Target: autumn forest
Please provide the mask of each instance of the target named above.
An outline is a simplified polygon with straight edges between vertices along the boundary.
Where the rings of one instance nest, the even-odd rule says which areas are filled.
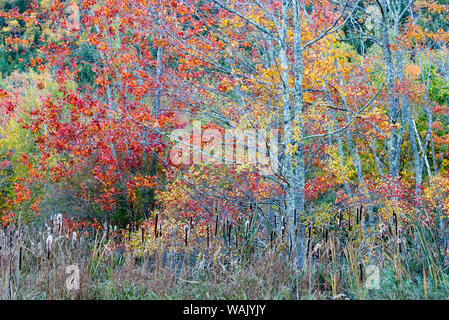
[[[408,299],[449,299],[449,0],[0,0],[0,299],[317,299],[321,300]]]

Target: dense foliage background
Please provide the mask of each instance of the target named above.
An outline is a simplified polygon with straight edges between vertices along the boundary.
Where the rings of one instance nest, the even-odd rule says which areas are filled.
[[[379,0],[375,1],[251,0],[234,1],[208,0],[72,0],[0,0],[0,213],[4,240],[16,241],[2,258],[17,262],[17,274],[2,264],[5,297],[43,296],[25,292],[18,275],[36,269],[50,272],[72,260],[85,265],[91,278],[110,258],[121,273],[125,257],[134,263],[160,258],[160,273],[167,270],[167,251],[183,256],[184,274],[214,291],[220,285],[207,274],[217,266],[197,267],[207,256],[231,273],[235,261],[245,276],[258,274],[258,264],[265,256],[281,277],[258,285],[242,283],[242,297],[258,297],[256,287],[264,287],[262,298],[328,298],[343,293],[353,298],[447,297],[448,284],[449,140],[449,3],[445,0]],[[224,158],[222,144],[236,146],[247,140],[222,140],[228,132],[256,132],[260,138],[253,149],[245,148],[246,159],[257,158],[256,163]],[[366,285],[368,266],[380,267],[384,291],[369,290]],[[266,155],[276,151],[266,145],[275,140],[278,147],[275,172],[267,172]],[[91,280],[77,295],[92,298],[102,280]],[[47,298],[63,295],[56,287],[43,289]],[[50,235],[66,243],[57,250],[48,241]],[[143,288],[143,297],[171,294],[156,291]],[[179,277],[173,262],[167,277]],[[22,247],[35,254],[35,258],[23,257]],[[112,276],[105,265],[99,278]],[[269,277],[270,271],[260,267],[261,278]],[[188,132],[180,144],[178,132]],[[181,155],[188,158],[181,163],[174,161]],[[64,227],[54,221],[61,214]],[[215,292],[211,297],[232,297]],[[201,129],[200,137],[189,134]],[[170,297],[187,297],[179,292]]]

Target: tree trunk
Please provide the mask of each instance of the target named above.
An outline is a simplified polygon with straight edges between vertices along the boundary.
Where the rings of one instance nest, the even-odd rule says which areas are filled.
[[[395,73],[392,54],[390,46],[388,21],[386,12],[387,8],[385,0],[381,0],[378,2],[382,15],[381,31],[382,37],[382,49],[386,66],[387,80],[387,88],[389,104],[389,114],[391,125],[397,125],[399,119],[398,104],[398,100],[394,91],[395,85]],[[392,178],[398,177],[400,166],[400,136],[398,128],[392,128],[388,142],[388,149],[389,171]]]
[[[294,125],[298,127],[300,134],[300,141],[296,141],[297,149],[294,157],[296,168],[294,184],[295,199],[295,212],[289,217],[290,225],[290,232],[292,239],[292,243],[297,244],[297,264],[299,268],[303,268],[305,256],[305,228],[302,221],[305,213],[305,172],[304,149],[304,144],[302,140],[304,136],[304,130],[302,121],[303,107],[303,50],[301,42],[301,21],[300,0],[293,0],[293,32],[294,36],[293,43],[294,67],[294,106],[293,110],[294,116]],[[298,234],[296,231],[296,226],[298,229]]]

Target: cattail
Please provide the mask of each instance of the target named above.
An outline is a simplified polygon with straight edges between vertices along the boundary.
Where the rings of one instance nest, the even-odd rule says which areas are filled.
[[[47,257],[50,258],[50,252],[52,248],[53,242],[53,236],[50,234],[49,234],[46,240]]]
[[[187,224],[184,228],[185,234],[185,246],[187,246],[188,242],[189,231],[189,227]]]
[[[141,231],[141,241],[143,245],[145,238],[144,229],[142,226]]]
[[[249,222],[248,219],[245,223],[245,239],[249,238],[248,237],[249,229]]]
[[[159,215],[157,212],[155,216],[154,230],[155,238],[157,238],[158,232],[157,234],[158,219]]]
[[[297,212],[295,208],[294,213],[294,233],[296,238],[298,234],[297,222],[296,219],[297,221]]]
[[[20,246],[19,251],[19,270],[21,269],[22,263],[22,246]]]
[[[296,219],[297,215],[297,212],[295,208],[294,213],[294,226],[296,226],[296,221],[297,217]]]
[[[56,217],[57,226],[58,230],[58,234],[60,235],[62,231],[63,222],[62,218],[62,214],[60,212]]]
[[[210,237],[209,230],[209,225],[207,225],[207,247],[209,248]]]
[[[217,236],[218,230],[219,217],[217,214],[216,218],[215,231],[215,236]]]
[[[52,247],[53,243],[53,236],[50,234],[49,234],[46,240],[46,247],[48,251],[50,251]]]
[[[395,212],[393,210],[393,216],[395,227],[395,233],[397,237],[398,234],[398,222],[397,217]]]
[[[309,255],[310,250],[311,238],[311,226],[309,226],[308,230],[308,234],[307,249],[307,258]]]
[[[292,240],[290,236],[289,238],[289,249],[288,250],[290,251],[287,251],[291,253],[292,251]]]
[[[362,263],[359,263],[360,277],[360,281],[363,282],[363,268]]]
[[[385,234],[387,230],[386,231],[386,227],[385,224],[381,223],[380,222],[379,229],[379,235],[382,237],[384,237]]]
[[[281,219],[282,226],[281,229],[282,241],[284,236],[285,235],[286,227],[286,220],[284,216],[282,216]]]
[[[236,248],[239,248],[238,236],[240,233],[240,225],[238,229],[238,231],[236,228],[235,237]]]
[[[77,234],[78,233],[74,232],[72,234],[72,244],[76,244],[77,240]]]
[[[404,238],[402,236],[402,230],[403,229],[399,228],[397,238],[399,253],[402,253],[402,249],[401,245],[404,241]]]

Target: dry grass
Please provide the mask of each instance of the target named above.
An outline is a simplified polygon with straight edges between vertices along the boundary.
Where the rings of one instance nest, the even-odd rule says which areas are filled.
[[[202,250],[195,248],[176,252],[162,246],[150,255],[138,257],[131,252],[108,251],[107,243],[111,240],[102,230],[75,242],[69,237],[46,225],[18,226],[14,230],[5,228],[1,231],[0,280],[2,299],[334,299],[339,298],[362,299],[447,298],[449,291],[447,268],[439,239],[433,228],[420,221],[409,218],[410,229],[405,233],[396,232],[396,221],[387,221],[383,231],[365,235],[361,225],[354,225],[350,230],[339,227],[313,231],[305,269],[297,271],[284,261],[285,249],[279,237],[271,244],[257,250],[240,250],[215,242],[214,250]],[[380,289],[366,289],[366,271],[369,264],[380,268]],[[66,269],[70,264],[79,267],[80,285],[78,290],[69,290],[66,285],[67,276]],[[48,243],[48,234],[52,234],[53,240],[50,247]]]

